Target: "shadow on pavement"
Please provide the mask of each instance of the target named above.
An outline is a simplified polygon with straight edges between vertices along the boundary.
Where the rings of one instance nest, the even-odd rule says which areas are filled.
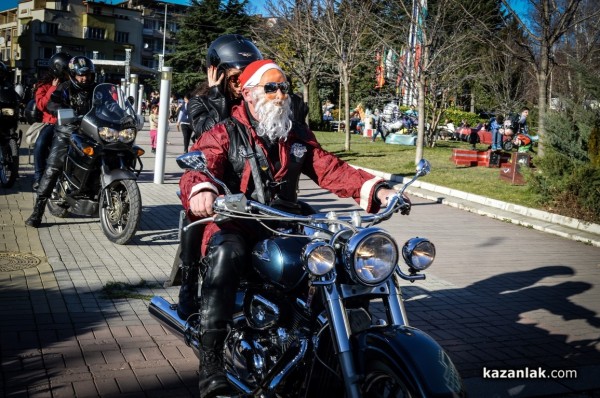
[[[0,355],[1,361],[0,396],[93,396],[162,397],[166,396],[197,397],[197,363],[193,353],[180,350],[175,344],[183,345],[160,326],[150,322],[143,324],[136,316],[136,310],[145,313],[147,303],[138,299],[103,299],[101,291],[90,291],[82,294],[79,287],[72,289],[23,289],[10,282],[25,278],[22,271],[12,273],[9,278],[6,273],[0,274],[0,299],[2,303],[0,329]],[[144,294],[153,294],[149,291],[139,291]]]
[[[413,285],[404,288],[408,312],[412,325],[429,333],[447,350],[464,378],[481,377],[483,369],[517,369],[541,367],[545,369],[571,369],[600,363],[600,352],[597,347],[600,342],[600,319],[597,313],[573,302],[571,298],[594,287],[590,283],[568,281],[574,274],[573,269],[566,266],[547,266],[528,271],[504,273],[470,285],[465,288],[429,291]],[[588,325],[596,329],[595,333],[578,333],[578,325]],[[533,396],[537,391],[521,391],[520,396]],[[539,324],[531,320],[539,318],[540,313],[547,314]],[[568,385],[574,381],[562,380],[563,384]],[[537,317],[528,317],[535,312]],[[583,380],[584,384],[593,380]]]

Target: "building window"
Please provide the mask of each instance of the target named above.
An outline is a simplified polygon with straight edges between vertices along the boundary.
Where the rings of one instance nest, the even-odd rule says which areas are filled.
[[[41,33],[49,35],[54,35],[54,36],[58,35],[58,24],[54,23],[44,22],[41,25]]]
[[[55,49],[51,47],[40,47],[39,50],[39,58],[46,59],[48,59],[54,55],[55,51]]]
[[[105,37],[105,29],[100,28],[96,28],[89,27],[88,26],[85,34],[85,38],[88,39],[94,39],[103,40]]]
[[[129,32],[121,32],[117,31],[116,33],[115,31],[115,42],[118,43],[129,43]]]

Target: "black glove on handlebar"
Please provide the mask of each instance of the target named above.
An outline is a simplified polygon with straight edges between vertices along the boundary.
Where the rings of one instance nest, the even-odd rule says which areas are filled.
[[[412,204],[410,200],[406,195],[402,195],[402,197],[405,203],[400,207],[400,213],[403,215],[409,215],[411,210]]]

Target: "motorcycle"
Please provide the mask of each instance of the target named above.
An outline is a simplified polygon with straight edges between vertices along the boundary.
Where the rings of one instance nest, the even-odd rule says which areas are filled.
[[[18,128],[20,99],[17,93],[11,85],[0,86],[0,185],[4,188],[9,188],[13,186],[18,176],[19,162],[19,149],[22,137],[22,132]]]
[[[143,122],[136,114],[118,86],[104,82],[95,87],[92,98],[92,107],[88,113],[82,117],[76,117],[72,109],[62,109],[58,111],[58,124],[79,123],[78,130],[71,135],[69,148],[63,171],[48,202],[48,208],[51,214],[57,217],[65,217],[70,213],[79,215],[94,216],[98,214],[103,232],[110,241],[119,244],[126,244],[134,235],[140,222],[142,203],[139,188],[136,181],[143,168],[140,157],[144,154],[144,150],[133,143]]]
[[[435,259],[435,246],[426,238],[411,238],[400,250],[392,235],[375,225],[410,207],[403,199],[403,191],[416,179],[429,173],[431,165],[425,160],[419,162],[415,176],[399,193],[390,198],[388,206],[376,215],[362,215],[358,212],[300,215],[289,213],[248,199],[242,194],[231,194],[225,185],[207,170],[204,155],[200,152],[191,152],[176,159],[181,168],[201,171],[224,189],[225,196],[218,197],[214,205],[215,216],[195,221],[182,228],[183,233],[209,222],[225,222],[232,219],[253,219],[269,227],[273,221],[285,222],[284,229],[272,229],[274,236],[258,243],[252,251],[252,272],[243,279],[237,292],[233,323],[224,345],[223,354],[226,378],[242,397],[461,397],[465,395],[461,377],[448,355],[432,337],[409,325],[401,291],[401,280],[412,282],[425,279],[423,272]],[[177,306],[156,295],[149,304],[150,314],[198,353],[201,332],[196,314],[185,320],[177,317]],[[401,254],[408,267],[408,272],[402,271],[398,263]]]

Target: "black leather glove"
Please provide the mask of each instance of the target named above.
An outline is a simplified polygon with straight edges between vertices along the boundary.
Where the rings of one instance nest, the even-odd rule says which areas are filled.
[[[402,196],[404,203],[401,207],[400,209],[400,213],[403,215],[409,215],[411,210],[412,204],[409,198],[404,193]]]

